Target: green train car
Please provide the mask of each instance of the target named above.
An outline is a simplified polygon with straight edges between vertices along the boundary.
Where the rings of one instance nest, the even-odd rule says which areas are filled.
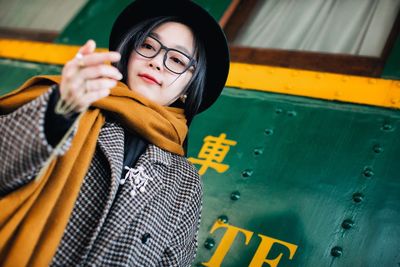
[[[400,85],[400,1],[386,1],[234,0],[195,0],[221,22],[231,44],[231,69],[226,87],[217,103],[194,120],[189,135],[189,160],[198,167],[204,186],[204,195],[198,252],[193,266],[283,267],[292,266],[318,267],[323,266],[395,267],[400,265]],[[108,47],[108,35],[114,18],[131,0],[112,1],[90,0],[58,4],[54,1],[9,2],[0,0],[0,37],[0,93],[4,94],[35,74],[59,74],[63,64],[76,53],[77,47],[90,38],[96,41],[100,49]],[[66,22],[57,30],[21,29],[39,19],[36,12],[53,17],[61,16]],[[262,27],[266,29],[264,40],[276,40],[274,44],[262,48],[254,41]],[[59,13],[48,14],[52,10],[40,9],[41,4],[57,9]],[[347,45],[341,38],[345,35],[357,44]],[[313,40],[303,29],[307,29],[316,36]],[[320,31],[308,26],[320,23]],[[61,14],[63,5],[71,14]],[[21,25],[11,24],[18,20]]]

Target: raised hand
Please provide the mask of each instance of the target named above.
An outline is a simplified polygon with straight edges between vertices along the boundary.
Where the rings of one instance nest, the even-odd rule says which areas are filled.
[[[68,112],[81,112],[85,110],[94,102],[109,95],[111,88],[115,86],[118,80],[122,79],[122,75],[118,70],[118,69],[106,63],[119,61],[121,56],[118,52],[102,52],[104,53],[95,52],[96,44],[93,40],[88,40],[79,50],[78,54],[71,60],[66,63],[62,71],[62,76],[60,86],[61,101],[63,102],[64,110],[68,109]]]

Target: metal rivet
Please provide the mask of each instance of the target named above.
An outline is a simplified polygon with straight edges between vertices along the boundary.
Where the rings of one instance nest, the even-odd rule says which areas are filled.
[[[142,236],[141,240],[144,245],[151,236],[150,233],[146,233]]]
[[[391,124],[387,123],[386,123],[380,128],[384,131],[390,131],[394,128],[393,127]]]
[[[341,226],[343,227],[341,228],[348,229],[349,229],[353,227],[354,225],[354,221],[350,219],[347,219],[343,221]]]
[[[228,217],[225,215],[221,215],[218,217],[218,221],[222,223],[227,223],[228,221]]]
[[[255,155],[259,155],[263,154],[263,148],[261,147],[256,148],[254,149],[254,153]]]
[[[276,114],[280,114],[284,111],[282,109],[278,108],[275,110],[275,111]]]
[[[239,191],[235,191],[231,193],[231,199],[235,201],[240,199],[240,192]]]
[[[363,172],[363,175],[368,178],[371,178],[374,174],[373,170],[371,169],[373,168],[367,167],[366,166]]]
[[[273,129],[265,129],[265,131],[264,131],[266,135],[272,135],[273,133]]]
[[[332,248],[331,251],[331,255],[335,257],[340,257],[343,253],[343,249],[341,248],[342,247],[336,246]]]
[[[360,203],[362,200],[363,202],[364,196],[363,194],[358,192],[359,193],[354,193],[353,196],[353,201],[357,203]]]
[[[249,169],[247,169],[242,172],[242,176],[247,178],[248,177],[252,176],[253,172],[253,170]]]
[[[375,153],[380,153],[384,150],[383,149],[379,144],[375,144],[377,145],[374,145],[373,150]]]
[[[288,116],[292,117],[297,115],[298,114],[294,111],[288,111],[287,114]]]
[[[210,250],[215,246],[215,242],[213,238],[207,238],[204,244],[204,246],[205,248]]]

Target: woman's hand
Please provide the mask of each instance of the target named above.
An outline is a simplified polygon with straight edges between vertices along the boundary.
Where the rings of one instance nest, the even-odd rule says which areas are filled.
[[[104,62],[116,62],[120,60],[120,54],[116,52],[110,52],[98,53],[94,52],[96,45],[93,40],[89,40],[80,48],[76,57],[66,63],[62,71],[62,75],[60,87],[61,100],[67,105],[69,110],[77,112],[81,112],[88,108],[92,103],[100,99],[109,95],[111,88],[115,86],[118,80],[122,79],[122,75],[116,68]]]

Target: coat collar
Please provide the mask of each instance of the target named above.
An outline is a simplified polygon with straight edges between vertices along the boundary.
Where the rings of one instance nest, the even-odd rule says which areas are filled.
[[[122,127],[114,123],[106,123],[107,125],[103,126],[99,136],[98,142],[101,149],[110,164],[111,172],[111,190],[108,203],[112,203],[116,201],[115,210],[114,212],[119,213],[118,209],[125,209],[131,211],[127,215],[130,219],[126,220],[129,221],[135,217],[137,213],[141,211],[165,186],[164,175],[161,175],[158,166],[170,166],[173,162],[174,154],[163,150],[154,145],[149,144],[144,153],[138,159],[135,166],[136,171],[142,171],[142,177],[150,177],[143,192],[136,191],[132,194],[134,187],[129,180],[120,181],[126,177],[127,173],[123,166],[124,146],[124,132]],[[119,187],[120,189],[118,196],[116,194]],[[117,204],[121,201],[121,205]]]
[[[172,163],[172,156],[173,154],[164,150],[163,150],[156,146],[150,143],[144,154],[148,157],[149,161],[156,164],[160,164],[166,166],[170,166]]]
[[[118,182],[119,182],[124,166],[123,167],[124,147],[124,130],[120,125],[116,123],[106,122],[102,128],[99,135],[98,142],[101,149],[110,164],[112,178]],[[155,164],[159,164],[167,167],[172,164],[172,160],[175,155],[156,146],[152,144],[149,144],[145,151],[139,158],[136,165],[142,164],[146,162],[150,163],[151,165]]]

